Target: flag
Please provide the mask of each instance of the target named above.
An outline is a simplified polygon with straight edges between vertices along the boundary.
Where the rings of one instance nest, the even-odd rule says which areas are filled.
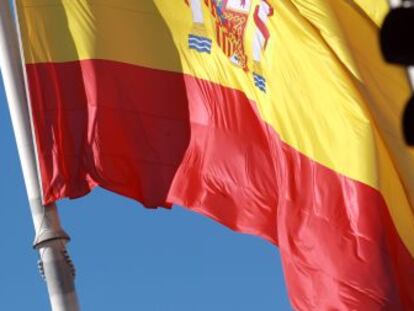
[[[378,28],[388,9],[385,0],[325,1],[285,0],[17,0],[17,6],[43,195],[44,204],[64,198],[78,198],[99,186],[141,202],[148,207],[181,205],[212,218],[232,229],[261,237],[278,246],[280,250],[290,299],[295,310],[414,310],[414,152],[404,146],[400,128],[400,117],[410,90],[403,70],[383,63],[377,43]]]

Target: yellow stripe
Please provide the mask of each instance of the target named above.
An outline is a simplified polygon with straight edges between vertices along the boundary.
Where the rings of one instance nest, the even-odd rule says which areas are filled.
[[[231,63],[217,45],[215,23],[208,8],[204,6],[205,29],[193,24],[190,9],[182,0],[18,0],[19,11],[27,63],[60,62],[87,59],[105,59],[172,71],[182,72],[244,91],[248,97],[255,100],[262,116],[280,135],[285,142],[314,160],[341,174],[374,187],[383,194],[399,233],[414,256],[414,216],[412,207],[414,202],[414,153],[404,146],[400,132],[400,115],[409,93],[408,85],[402,70],[384,64],[377,46],[378,25],[386,14],[386,0],[337,1],[315,0],[270,1],[276,11],[269,21],[271,36],[260,67],[268,82],[266,95],[254,87],[252,72],[246,72]],[[213,41],[212,54],[201,54],[188,49],[188,36],[190,32],[208,35]],[[255,29],[251,10],[244,40],[250,70],[255,67],[252,61],[252,42]],[[260,0],[253,0],[254,7]]]

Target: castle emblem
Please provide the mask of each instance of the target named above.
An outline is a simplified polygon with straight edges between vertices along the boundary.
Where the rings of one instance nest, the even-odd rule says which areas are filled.
[[[245,33],[251,14],[253,0],[185,0],[191,9],[193,24],[190,34],[188,36],[188,47],[196,52],[210,54],[212,50],[213,40],[207,33],[205,24],[206,22],[203,10],[203,4],[207,7],[210,14],[215,25],[215,42],[224,54],[228,57],[230,62],[246,72],[249,72],[249,61],[245,46]],[[266,81],[261,66],[262,58],[270,37],[270,33],[266,25],[269,17],[273,15],[273,9],[267,0],[259,0],[259,4],[254,7],[253,19],[255,24],[255,31],[253,41],[252,53],[253,67],[253,79],[255,86],[266,93]]]

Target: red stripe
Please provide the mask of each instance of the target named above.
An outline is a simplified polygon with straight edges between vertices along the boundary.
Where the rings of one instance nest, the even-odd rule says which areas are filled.
[[[138,200],[149,206],[167,206],[176,203],[209,216],[235,230],[260,236],[280,246],[290,297],[296,310],[414,310],[414,262],[395,230],[382,197],[378,191],[343,176],[311,160],[282,142],[277,134],[258,117],[254,104],[243,93],[206,81],[176,73],[147,69],[136,66],[107,61],[84,61],[59,64],[40,64],[27,66],[46,203],[65,197],[77,197],[85,194],[97,185]]]

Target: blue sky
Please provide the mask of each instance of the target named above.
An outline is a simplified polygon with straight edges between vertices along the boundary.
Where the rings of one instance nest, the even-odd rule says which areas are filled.
[[[178,207],[171,210],[147,210],[138,203],[103,190],[98,189],[86,197],[72,201],[66,200],[59,202],[61,219],[66,230],[72,237],[69,249],[78,271],[76,282],[82,310],[122,310],[167,311],[171,310],[190,311],[232,310],[243,311],[290,310],[278,250],[269,243],[256,237],[235,233],[207,218]],[[37,253],[32,250],[33,228],[2,82],[0,79],[0,265],[0,310],[49,310],[49,305],[46,288],[36,269]]]

